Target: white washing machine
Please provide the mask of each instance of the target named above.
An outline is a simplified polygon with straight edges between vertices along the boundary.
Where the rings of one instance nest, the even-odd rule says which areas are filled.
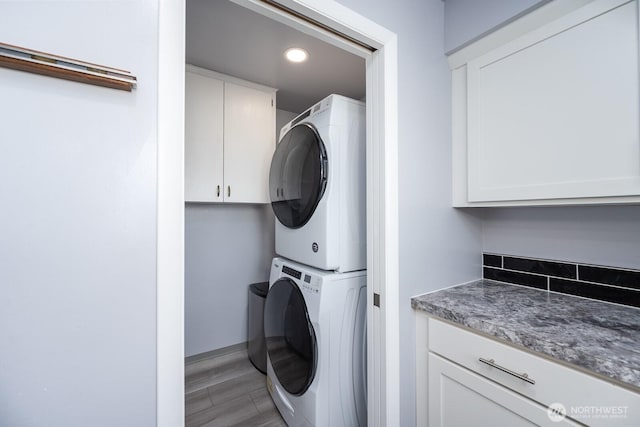
[[[266,299],[264,313],[264,326],[268,358],[267,365],[267,387],[276,406],[289,427],[307,426],[326,427],[354,427],[367,425],[366,394],[366,272],[337,273],[319,270],[281,258],[274,258],[272,262],[269,291]]]
[[[365,103],[337,95],[330,95],[301,114],[282,128],[279,141],[272,159],[269,182],[271,204],[276,217],[275,244],[278,255],[321,269],[345,272],[366,269],[365,140]]]

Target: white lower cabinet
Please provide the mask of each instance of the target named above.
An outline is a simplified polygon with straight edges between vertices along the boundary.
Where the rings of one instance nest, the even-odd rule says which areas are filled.
[[[431,353],[429,357],[429,425],[447,427],[472,426],[516,427],[521,426],[576,426],[579,425],[565,418],[559,422],[553,422],[549,417],[545,407],[469,370]]]
[[[434,427],[481,426],[575,426],[579,425],[623,427],[640,426],[640,394],[589,374],[558,363],[545,356],[530,353],[451,324],[417,313],[416,318],[417,360],[416,373],[417,425]]]

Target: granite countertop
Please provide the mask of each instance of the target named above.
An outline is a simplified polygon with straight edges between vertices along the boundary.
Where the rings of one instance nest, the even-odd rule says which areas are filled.
[[[423,311],[432,316],[441,318],[462,325],[505,341],[577,366],[640,389],[640,309],[544,291],[485,279],[472,282],[412,298],[411,303],[414,309]]]

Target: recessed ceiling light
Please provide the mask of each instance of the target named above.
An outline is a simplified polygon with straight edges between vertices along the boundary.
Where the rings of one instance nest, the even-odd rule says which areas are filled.
[[[306,60],[308,56],[308,52],[303,49],[299,48],[290,48],[285,51],[285,56],[289,61],[297,63],[302,62]]]

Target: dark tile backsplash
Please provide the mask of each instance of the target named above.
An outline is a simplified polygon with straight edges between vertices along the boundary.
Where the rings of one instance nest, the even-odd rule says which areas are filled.
[[[597,266],[566,262],[526,258],[504,255],[483,253],[483,277],[489,279],[584,297],[636,307],[640,307],[640,271]]]
[[[583,297],[638,307],[640,307],[640,300],[638,291],[622,288],[601,285],[577,281],[554,278],[550,278],[550,288],[549,290]]]
[[[484,266],[488,266],[502,268],[502,256],[489,254],[483,254],[483,264]]]
[[[547,290],[548,288],[548,281],[547,277],[499,269],[485,267],[483,268],[484,278],[510,283],[517,284]]]
[[[504,269],[528,272],[550,276],[574,279],[577,279],[576,264],[571,264],[541,260],[520,258],[504,256]]]
[[[593,266],[581,265],[578,267],[579,273],[578,279],[591,282],[602,283],[616,286],[640,289],[640,271],[633,271],[599,267]]]

